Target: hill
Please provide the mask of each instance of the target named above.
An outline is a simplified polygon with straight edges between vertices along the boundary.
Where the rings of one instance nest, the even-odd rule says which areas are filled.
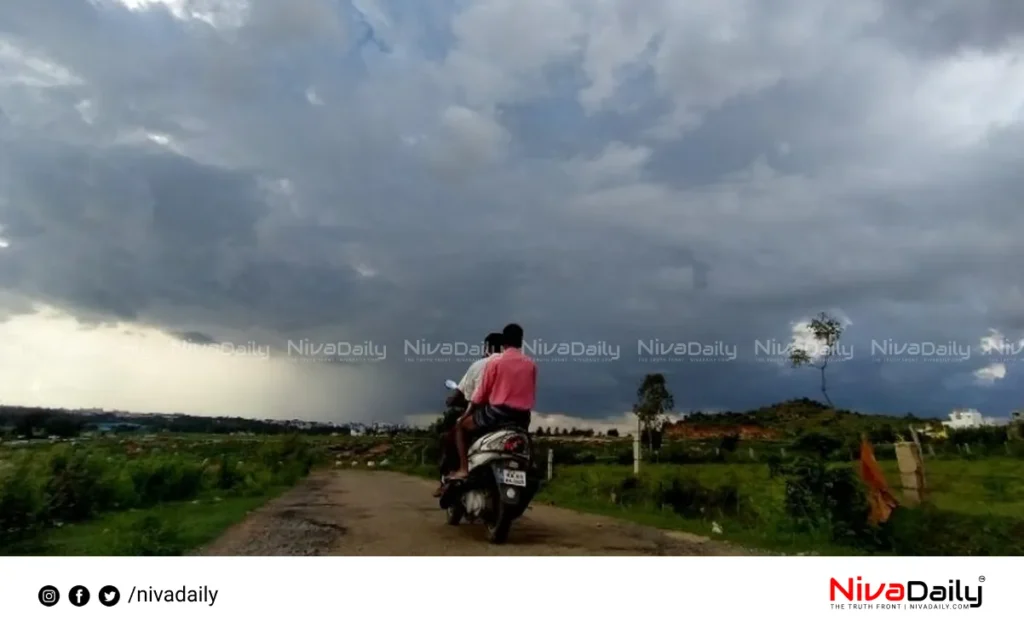
[[[801,435],[812,432],[845,435],[855,435],[862,432],[887,434],[905,433],[911,424],[916,428],[941,424],[938,418],[921,418],[908,414],[902,417],[862,413],[841,409],[831,409],[819,402],[805,398],[773,404],[746,412],[694,413],[667,426],[664,430],[666,437],[676,439],[706,439],[729,436],[738,436],[742,439],[779,439]]]

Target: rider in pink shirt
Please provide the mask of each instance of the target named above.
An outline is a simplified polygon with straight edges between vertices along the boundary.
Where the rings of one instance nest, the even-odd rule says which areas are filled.
[[[485,367],[481,381],[471,397],[471,402],[478,407],[488,404],[495,406],[503,406],[518,410],[529,411],[534,407],[537,375],[536,365],[531,359],[523,354],[520,348],[505,346],[502,354],[490,359]]]
[[[502,335],[504,339],[502,354],[489,359],[478,387],[472,395],[469,407],[460,419],[456,429],[456,442],[460,459],[460,469],[451,475],[450,479],[464,479],[468,474],[468,460],[465,434],[475,429],[483,429],[503,423],[510,423],[528,428],[535,401],[537,378],[537,369],[534,361],[522,353],[523,331],[518,324],[510,324],[504,328]]]

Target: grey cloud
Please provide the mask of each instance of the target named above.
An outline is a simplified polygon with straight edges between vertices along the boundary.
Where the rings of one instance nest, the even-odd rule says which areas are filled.
[[[1000,48],[1012,38],[1024,33],[1024,9],[1019,4],[1002,0],[981,0],[968,4],[951,0],[910,0],[889,5],[887,19],[879,29],[881,33],[896,38],[923,53],[938,55],[969,48],[992,50]]]
[[[1020,328],[1019,249],[1010,236],[1020,234],[1019,135],[1011,128],[994,128],[984,143],[942,146],[944,119],[908,127],[893,105],[954,48],[929,42],[929,54],[907,61],[894,52],[926,45],[911,9],[831,8],[794,0],[766,17],[752,3],[725,3],[692,27],[667,4],[611,3],[613,10],[571,4],[555,15],[482,4],[459,21],[443,7],[386,2],[335,11],[337,4],[310,0],[286,11],[258,2],[254,19],[234,32],[178,20],[165,11],[136,12],[57,0],[0,6],[0,37],[81,77],[81,85],[1,87],[0,224],[11,247],[0,250],[0,305],[13,314],[31,299],[62,307],[87,320],[129,320],[225,342],[255,336],[280,348],[288,338],[385,340],[398,351],[404,338],[474,339],[514,319],[547,340],[604,339],[629,347],[639,338],[732,339],[788,335],[789,322],[834,304],[852,314],[851,337],[983,334],[986,327]],[[838,403],[872,409],[940,408],[958,402],[1005,407],[1018,372],[981,393],[950,368],[889,368],[852,363],[837,369]],[[812,377],[749,363],[665,367],[685,408],[740,408],[816,391]],[[543,365],[542,409],[600,417],[627,410],[646,367],[627,354],[618,363]],[[375,411],[391,417],[430,410],[443,398],[436,385],[465,368],[391,360],[345,370],[394,386]],[[940,37],[991,52],[1006,44],[1013,15],[993,19],[994,4],[957,4],[967,28]],[[688,123],[671,134],[649,135],[675,107]],[[344,397],[326,391],[316,397],[346,416]],[[339,366],[301,369],[330,379],[346,374]],[[620,153],[598,166],[592,162],[611,147]],[[75,107],[90,101],[91,123]],[[306,100],[312,87],[323,105]]]

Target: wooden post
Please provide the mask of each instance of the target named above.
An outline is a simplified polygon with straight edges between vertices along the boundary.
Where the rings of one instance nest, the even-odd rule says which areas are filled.
[[[920,462],[921,470],[922,489],[927,489],[927,483],[924,465],[923,450],[918,434],[914,428],[911,426],[909,427],[916,449],[916,453]]]
[[[903,493],[904,503],[908,506],[919,505],[926,495],[924,476],[923,462],[917,445],[912,442],[899,442],[895,446]]]
[[[549,448],[548,451],[547,474],[547,480],[551,481],[553,477],[553,469],[554,453],[552,448]]]
[[[751,446],[748,450],[749,456],[751,460],[752,460],[756,459],[755,454],[755,453],[752,447]]]
[[[968,455],[972,455],[971,449],[969,443],[965,443],[964,446],[965,453]]]
[[[640,471],[641,451],[641,446],[639,436],[639,432],[634,439],[633,447],[634,451],[634,475],[638,475]]]
[[[933,445],[929,443],[928,448],[928,450],[930,457],[936,457],[936,453]]]
[[[785,448],[781,448],[781,456],[784,460],[786,457],[786,452]]]

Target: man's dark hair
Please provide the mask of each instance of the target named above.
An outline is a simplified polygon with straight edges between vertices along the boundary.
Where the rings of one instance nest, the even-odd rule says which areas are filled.
[[[502,333],[492,332],[486,336],[484,341],[485,345],[485,353],[488,355],[501,352],[504,338]]]
[[[523,343],[524,333],[523,328],[517,324],[513,323],[506,326],[503,330],[502,334],[504,345],[510,347],[518,349],[522,347]]]

